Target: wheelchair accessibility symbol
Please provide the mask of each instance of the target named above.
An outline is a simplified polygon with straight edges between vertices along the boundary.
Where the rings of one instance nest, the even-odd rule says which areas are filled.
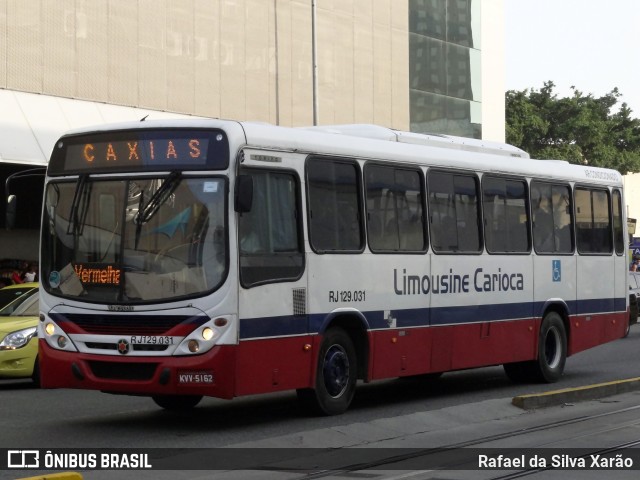
[[[561,261],[559,260],[552,260],[552,281],[555,282],[560,282],[561,280]]]

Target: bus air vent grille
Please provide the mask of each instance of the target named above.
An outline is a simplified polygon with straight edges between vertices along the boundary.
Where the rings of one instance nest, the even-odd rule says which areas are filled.
[[[306,288],[295,288],[292,290],[293,296],[293,312],[294,316],[302,316],[306,315]]]

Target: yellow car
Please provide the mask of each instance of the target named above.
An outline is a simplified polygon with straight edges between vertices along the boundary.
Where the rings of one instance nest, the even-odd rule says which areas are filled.
[[[11,300],[0,308],[0,378],[32,378],[35,384],[39,386],[39,370],[37,362],[38,347],[37,326],[39,319],[38,283],[14,285],[0,289],[0,302],[9,297]],[[21,295],[17,295],[19,290],[24,290]]]
[[[36,295],[38,292],[39,282],[30,282],[21,284],[11,285],[0,289],[0,316],[5,316],[10,315],[13,310],[18,307],[21,303],[32,295]]]

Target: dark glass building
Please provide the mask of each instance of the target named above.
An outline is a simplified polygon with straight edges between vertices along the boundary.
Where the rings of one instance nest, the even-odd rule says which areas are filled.
[[[478,138],[482,138],[480,27],[480,0],[409,0],[409,61],[410,131],[421,133],[439,133]]]

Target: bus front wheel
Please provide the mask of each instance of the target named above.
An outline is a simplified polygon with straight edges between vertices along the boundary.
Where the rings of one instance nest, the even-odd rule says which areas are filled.
[[[311,389],[301,389],[297,390],[298,398],[304,407],[313,412],[325,415],[336,415],[345,412],[348,408],[354,396],[357,378],[356,355],[353,343],[345,331],[339,328],[334,328],[327,331],[322,342],[318,358],[315,387]]]
[[[175,411],[186,410],[193,408],[200,402],[203,397],[196,395],[160,395],[152,397],[153,401],[159,406],[167,410]]]

